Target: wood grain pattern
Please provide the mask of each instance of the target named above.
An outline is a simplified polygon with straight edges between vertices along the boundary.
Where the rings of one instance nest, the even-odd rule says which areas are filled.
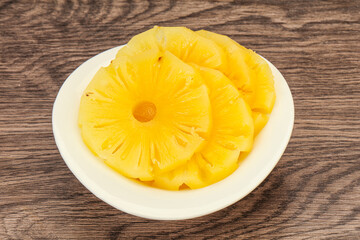
[[[360,40],[360,0],[336,1],[197,1],[35,1],[26,1],[0,1],[0,239],[184,239],[188,238],[199,239],[360,239]],[[58,152],[52,135],[51,116],[53,102],[62,83],[73,70],[87,59],[105,50],[125,43],[134,35],[155,26],[186,26],[195,30],[205,29],[228,35],[245,46],[254,49],[277,66],[287,80],[294,97],[296,113],[294,132],[287,149],[276,168],[261,185],[244,199],[225,209],[205,217],[181,221],[152,221],[125,214],[105,204],[85,189],[67,168]]]

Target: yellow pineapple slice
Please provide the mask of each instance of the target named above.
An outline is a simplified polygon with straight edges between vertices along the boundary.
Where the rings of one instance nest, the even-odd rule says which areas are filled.
[[[81,98],[78,121],[84,141],[92,151],[114,169],[128,177],[135,178],[145,181],[153,180],[155,170],[161,173],[172,170],[183,164],[200,148],[204,141],[204,137],[209,132],[211,120],[210,104],[207,87],[205,86],[201,77],[193,68],[180,60],[168,51],[162,52],[156,49],[152,49],[131,57],[123,56],[115,62],[97,72]]]
[[[249,103],[253,102],[254,97],[253,93],[255,90],[255,82],[252,78],[251,71],[245,60],[246,56],[246,51],[234,44],[232,39],[231,39],[226,36],[218,34],[203,30],[202,30],[195,32],[205,38],[212,40],[221,47],[226,57],[226,61],[223,61],[220,67],[220,71],[222,71],[234,84],[238,89],[242,95],[245,100]]]
[[[243,94],[244,98],[250,106],[252,110],[264,113],[271,113],[275,100],[275,93],[273,77],[271,70],[269,66],[264,59],[250,49],[247,49],[230,38],[226,36],[203,30],[201,30],[196,33],[202,36],[213,41],[223,48],[227,55],[228,60],[227,62],[228,66],[221,67],[224,69],[224,74],[228,76],[233,81],[235,85]]]
[[[196,153],[185,165],[167,173],[160,174],[156,174],[155,178],[154,185],[158,187],[173,190],[178,190],[184,183],[192,189],[204,187],[220,180],[231,174],[238,166],[238,158],[241,151],[248,151],[252,148],[254,129],[250,108],[242,98],[237,90],[228,78],[219,71],[212,69],[200,67],[199,70],[209,90],[210,101],[212,110],[213,126],[210,137],[208,138],[204,147],[200,152]]]
[[[242,94],[247,103],[249,104],[253,112],[255,131],[255,137],[266,124],[268,120],[267,114],[271,113],[276,98],[273,77],[271,69],[264,59],[250,49],[247,49],[231,39],[229,37],[203,30],[201,30],[196,32],[202,36],[215,42],[220,46],[221,46],[226,53],[228,59],[227,66],[223,66],[222,68],[224,72],[233,82]],[[247,67],[243,66],[245,62]]]
[[[203,66],[217,69],[225,60],[225,55],[219,46],[212,41],[200,36],[188,28],[182,27],[160,27],[156,26],[153,28],[135,36],[121,49],[120,49],[115,60],[120,59],[122,55],[133,56],[150,49],[158,49],[162,51],[169,51],[182,60],[187,63],[194,63]]]
[[[248,51],[249,57],[248,63],[252,70],[255,74],[256,84],[254,101],[252,104],[252,110],[262,113],[271,113],[275,102],[276,97],[274,83],[274,78],[271,70],[269,65],[263,58],[250,49],[245,49]],[[241,47],[243,46],[238,45]]]
[[[252,112],[252,115],[254,123],[254,136],[257,136],[260,131],[261,131],[268,121],[269,117],[267,114],[265,114],[257,112]]]

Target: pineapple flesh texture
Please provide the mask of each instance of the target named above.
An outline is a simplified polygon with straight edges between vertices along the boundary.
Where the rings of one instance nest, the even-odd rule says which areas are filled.
[[[255,130],[257,133],[265,126],[268,119],[267,114],[271,113],[276,98],[273,77],[271,69],[264,59],[250,49],[247,49],[226,36],[203,30],[195,32],[199,35],[212,40],[220,46],[222,47],[226,54],[227,60],[222,67],[224,74],[228,76],[242,94],[244,98],[251,108],[257,118],[254,118]],[[261,120],[261,122],[255,122]]]
[[[254,123],[254,136],[257,136],[259,133],[267,123],[269,118],[270,117],[266,114],[264,114],[257,112],[253,111],[252,114],[253,119]]]
[[[250,108],[240,95],[229,79],[219,71],[212,69],[201,67],[196,67],[200,73],[209,89],[209,93],[212,112],[213,126],[210,137],[206,141],[204,148],[193,156],[186,164],[172,171],[162,174],[156,174],[154,183],[154,186],[170,190],[178,190],[184,183],[192,189],[204,187],[223,179],[237,169],[238,165],[238,158],[241,151],[250,151],[253,141],[254,127]]]
[[[125,176],[132,178],[138,178],[143,181],[150,181],[154,179],[154,170],[160,173],[170,171],[184,164],[204,143],[204,137],[209,133],[211,122],[210,102],[207,89],[200,75],[190,66],[180,60],[168,51],[162,52],[155,48],[130,57],[123,56],[108,66],[98,71],[84,92],[81,98],[78,121],[84,141],[91,151],[111,167]]]
[[[116,57],[115,61],[118,61],[123,55],[133,56],[150,49],[158,49],[161,51],[168,51],[187,63],[194,63],[206,67],[217,69],[222,65],[225,60],[225,54],[219,46],[211,40],[207,39],[184,27],[160,27],[156,26],[153,28],[135,36],[121,49],[120,49]]]

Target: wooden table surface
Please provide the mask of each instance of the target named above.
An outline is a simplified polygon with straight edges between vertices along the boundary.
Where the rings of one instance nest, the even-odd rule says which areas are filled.
[[[360,239],[360,0],[338,1],[182,1],[109,1],[1,1],[0,8],[0,239],[187,239]],[[87,59],[105,50],[125,43],[134,35],[155,26],[186,26],[195,30],[204,29],[228,35],[245,46],[255,50],[268,59],[281,71],[290,86],[295,102],[295,125],[291,140],[282,158],[274,170],[261,185],[245,198],[227,208],[213,214],[195,219],[179,221],[155,221],[132,216],[117,210],[98,199],[77,180],[64,163],[56,147],[52,133],[51,114],[54,100],[60,87],[69,74]]]

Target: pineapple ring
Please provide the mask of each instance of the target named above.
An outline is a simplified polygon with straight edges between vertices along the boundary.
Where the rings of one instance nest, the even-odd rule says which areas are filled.
[[[155,175],[154,186],[171,190],[178,190],[184,184],[193,189],[204,187],[220,180],[231,174],[238,166],[238,158],[241,151],[250,151],[253,141],[254,127],[250,108],[242,98],[237,90],[232,84],[230,80],[219,71],[207,68],[199,67],[199,71],[209,89],[209,94],[212,110],[213,128],[204,148],[199,152],[194,154],[192,158],[184,165],[170,172]]]
[[[135,56],[140,53],[150,49],[158,49],[161,51],[169,51],[186,63],[194,63],[201,66],[217,69],[222,65],[225,60],[225,55],[221,48],[216,43],[197,34],[188,28],[182,27],[160,27],[156,26],[153,28],[135,36],[128,42],[126,46],[120,49],[114,61],[121,59],[124,55],[129,56]]]
[[[81,100],[78,120],[83,139],[89,148],[107,164],[127,177],[138,178],[143,181],[153,180],[155,170],[159,172],[170,171],[183,164],[202,146],[205,137],[210,130],[211,117],[208,91],[200,75],[190,66],[186,64],[169,52],[161,52],[155,48],[132,57],[123,57],[117,61],[98,71],[82,95]]]
[[[268,114],[271,113],[276,99],[273,76],[269,66],[264,59],[254,52],[253,51],[242,46],[227,36],[203,30],[195,32],[203,37],[213,41],[222,47],[227,56],[227,64],[222,64],[221,69],[225,75],[229,77],[242,94],[247,103],[249,104],[253,112],[256,136],[266,124],[268,120]]]

